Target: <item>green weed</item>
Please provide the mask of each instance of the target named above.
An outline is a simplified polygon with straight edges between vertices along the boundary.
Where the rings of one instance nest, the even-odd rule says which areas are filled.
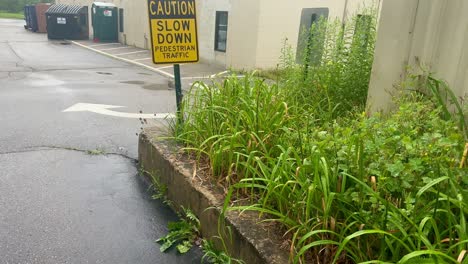
[[[104,155],[107,153],[104,150],[100,149],[91,149],[93,150],[88,150],[85,152],[89,155]]]
[[[183,218],[179,221],[175,222],[169,222],[168,227],[169,231],[167,235],[155,241],[162,244],[159,251],[164,252],[171,248],[171,247],[175,245],[179,253],[183,254],[189,251],[192,247],[195,241],[200,235],[199,231],[200,227],[200,223],[197,217],[188,209],[183,208],[183,215],[179,216]]]
[[[158,176],[157,177],[157,172],[155,172],[151,173],[147,171],[140,167],[140,175],[145,175],[149,176],[151,180],[151,184],[149,188],[153,191],[153,193],[151,197],[153,199],[162,201],[165,205],[171,206],[172,205],[171,201],[167,199],[167,186],[161,183]]]
[[[240,264],[244,263],[243,261],[233,258],[226,253],[226,252],[221,250],[217,250],[211,241],[207,240],[203,240],[202,249],[204,253],[204,255],[202,259],[202,263],[204,261],[208,261],[209,263],[218,264],[227,264],[236,263]]]
[[[311,108],[320,115],[323,122],[327,122],[344,115],[350,111],[364,111],[374,54],[377,18],[375,9],[363,10],[362,15],[355,16],[344,24],[339,20],[329,21],[322,18],[312,25],[311,29],[302,31],[307,36],[301,37],[308,42],[297,46],[304,46],[304,50],[298,50],[298,57],[303,59],[301,64],[297,64],[294,58],[292,47],[285,41],[279,66],[278,71],[287,73],[287,77],[280,79],[279,84],[284,90],[288,92],[288,96],[305,109]]]

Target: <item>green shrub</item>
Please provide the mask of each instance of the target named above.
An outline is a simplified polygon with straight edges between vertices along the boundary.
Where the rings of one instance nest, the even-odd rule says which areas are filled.
[[[301,39],[308,39],[305,50],[296,51],[302,53],[304,64],[296,64],[293,54],[293,50],[285,40],[278,71],[288,73],[286,78],[283,78],[280,84],[296,102],[306,108],[312,108],[323,112],[323,118],[325,122],[354,110],[363,110],[365,106],[374,54],[377,17],[375,8],[362,11],[362,15],[356,16],[343,25],[341,21],[329,21],[322,19],[312,25],[312,29],[304,32],[310,36]]]
[[[347,27],[335,33],[333,23],[326,26],[322,60],[319,64],[299,65],[292,61],[290,48],[285,46],[282,58],[282,77],[272,86],[252,74],[242,78],[233,76],[220,83],[209,85],[198,83],[184,99],[182,111],[185,121],[175,125],[175,138],[201,162],[209,163],[213,180],[225,185],[229,190],[226,199],[247,195],[250,199],[250,206],[229,206],[224,210],[256,210],[270,219],[281,223],[287,236],[291,239],[291,260],[295,263],[305,263],[313,260],[323,263],[393,262],[410,263],[423,260],[429,263],[454,263],[467,248],[468,238],[467,222],[468,170],[457,168],[463,150],[465,130],[463,111],[451,114],[445,100],[440,100],[442,92],[435,79],[410,88],[414,90],[425,88],[430,93],[407,92],[395,102],[396,108],[391,113],[369,117],[363,112],[372,62],[372,53],[375,30],[373,17],[362,32],[350,38]],[[342,36],[343,41],[332,44],[335,36]]]
[[[199,88],[186,98],[183,110],[186,120],[177,137],[200,157],[208,158],[216,181],[233,185],[230,196],[236,189],[250,194],[253,205],[246,207],[233,207],[228,210],[246,209],[260,211],[281,222],[293,237],[294,260],[298,262],[309,254],[319,256],[326,262],[361,261],[379,260],[384,261],[396,261],[413,252],[424,252],[428,255],[442,254],[453,259],[464,248],[467,237],[466,225],[467,171],[457,167],[464,143],[463,134],[455,121],[442,119],[443,109],[421,95],[412,92],[398,101],[396,111],[389,114],[367,117],[365,113],[356,113],[329,123],[316,122],[316,112],[306,112],[298,106],[288,106],[287,95],[276,85],[267,85],[261,80],[247,75],[243,80],[233,77],[220,84]]]
[[[156,240],[157,243],[161,243],[160,251],[165,252],[175,245],[179,253],[184,254],[188,252],[192,247],[195,241],[200,235],[200,221],[196,216],[190,209],[186,209],[182,207],[183,214],[179,214],[180,220],[176,222],[168,222],[168,234]]]

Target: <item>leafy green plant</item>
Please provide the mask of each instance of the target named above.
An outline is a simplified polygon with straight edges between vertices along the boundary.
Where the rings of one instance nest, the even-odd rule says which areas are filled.
[[[462,105],[458,99],[445,81],[435,78],[432,74],[428,74],[426,81],[426,85],[430,91],[433,99],[440,107],[442,111],[442,117],[447,120],[448,119],[454,120],[463,132],[466,141],[468,141],[468,116],[464,110]]]
[[[271,221],[280,222],[290,242],[291,262],[296,263],[370,263],[430,261],[437,263],[454,263],[464,256],[468,246],[467,216],[468,182],[468,171],[458,166],[465,143],[466,124],[462,123],[459,107],[446,105],[445,89],[434,79],[416,84],[396,101],[394,111],[369,117],[363,112],[369,78],[375,29],[373,17],[368,22],[355,18],[353,25],[343,27],[328,23],[323,32],[325,38],[320,63],[303,66],[291,61],[290,48],[286,45],[281,59],[284,77],[279,77],[276,83],[268,84],[251,73],[241,78],[232,76],[223,82],[210,84],[198,83],[184,100],[182,112],[186,122],[175,126],[175,138],[200,162],[210,165],[212,179],[228,188],[224,210],[255,210]],[[250,204],[229,206],[234,201],[247,197]],[[427,89],[428,93],[414,92],[421,88]]]
[[[139,171],[140,176],[144,177],[146,176],[150,177],[151,183],[150,187],[149,185],[149,189],[153,192],[151,196],[151,198],[155,200],[159,200],[163,202],[163,204],[170,206],[172,205],[170,200],[167,199],[167,186],[161,183],[158,176],[157,177],[157,172],[150,172],[146,170],[142,167],[141,168],[140,166]]]
[[[296,64],[291,47],[286,42],[283,48],[278,71],[288,72],[288,77],[281,80],[280,84],[289,95],[305,108],[317,109],[325,123],[356,108],[361,112],[365,107],[370,76],[374,55],[374,46],[376,35],[377,16],[375,7],[361,11],[361,15],[355,16],[344,24],[338,20],[329,21],[322,18],[312,24],[311,30],[306,30],[302,33],[307,35],[301,38],[308,41],[300,46],[305,48],[297,51],[299,57],[303,57],[302,64]]]
[[[85,152],[89,155],[104,155],[107,153],[104,150],[100,149],[91,149],[93,150],[88,150]]]
[[[200,223],[198,219],[191,210],[183,208],[184,215],[180,221],[174,222],[169,222],[168,227],[169,231],[167,235],[155,241],[162,244],[159,251],[164,252],[171,248],[171,247],[175,245],[179,253],[183,254],[189,251],[192,247],[195,241],[200,235],[199,233]]]
[[[212,241],[208,240],[203,240],[202,247],[203,253],[204,251],[204,255],[202,258],[202,262],[204,261],[208,261],[209,263],[218,264],[227,264],[236,263],[240,264],[244,263],[243,261],[233,258],[226,253],[225,251],[219,250],[216,249]]]
[[[187,144],[186,151],[194,151],[199,156],[209,157],[215,179],[232,185],[227,200],[237,194],[249,194],[252,204],[248,206],[233,206],[228,210],[256,210],[283,224],[288,233],[292,235],[293,262],[305,262],[310,255],[317,256],[323,262],[397,261],[404,258],[411,259],[421,255],[408,255],[414,252],[425,253],[424,258],[454,260],[467,245],[456,241],[466,241],[466,200],[467,172],[455,166],[463,150],[463,135],[454,121],[440,118],[443,109],[421,95],[411,93],[401,98],[396,111],[388,115],[378,115],[368,118],[365,113],[356,113],[328,124],[314,121],[315,112],[305,112],[297,106],[288,104],[281,90],[276,85],[269,86],[250,75],[243,79],[229,78],[222,86],[207,87],[197,91],[185,110],[187,119],[178,139]],[[224,107],[228,101],[231,108]],[[263,120],[257,126],[256,120]]]
[[[447,254],[453,241],[465,241],[466,233],[466,182],[467,171],[457,168],[457,158],[462,151],[463,138],[457,126],[453,122],[440,119],[440,109],[434,107],[431,102],[418,96],[401,100],[399,110],[389,116],[377,116],[370,118],[362,115],[341,125],[336,124],[328,131],[311,132],[303,138],[310,138],[305,146],[283,148],[280,156],[275,158],[266,156],[255,160],[255,165],[248,168],[256,176],[242,179],[232,190],[254,187],[260,197],[257,203],[249,206],[231,207],[230,210],[255,210],[268,214],[281,223],[293,234],[294,262],[306,261],[306,253],[321,256],[323,262],[341,262],[348,259],[358,262],[374,260],[397,261],[412,252],[432,248],[435,256]],[[453,251],[452,261],[466,246],[465,242]],[[321,253],[329,251],[328,256]],[[439,219],[445,220],[443,225]]]

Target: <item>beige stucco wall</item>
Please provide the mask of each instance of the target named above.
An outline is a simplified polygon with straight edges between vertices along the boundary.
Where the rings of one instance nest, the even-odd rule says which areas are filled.
[[[391,93],[405,78],[408,67],[414,72],[420,72],[421,66],[435,73],[436,77],[446,80],[457,96],[462,97],[468,96],[468,15],[468,1],[462,0],[384,0],[383,2],[376,45],[375,57],[370,84],[368,100],[368,107],[371,112],[390,109],[392,105]]]
[[[231,7],[231,0],[196,0],[197,10],[197,24],[198,30],[199,52],[201,61],[208,63],[218,64],[223,66],[226,65],[226,53],[222,52],[218,52],[214,50],[215,34],[215,27],[216,11],[230,11]],[[229,24],[228,26],[228,32],[229,30]]]
[[[149,27],[149,22],[147,6],[147,0],[114,0],[114,3],[120,8],[124,8],[124,32],[120,34],[120,41],[123,42],[126,40],[126,44],[148,49],[150,48],[151,44],[151,37]]]
[[[269,68],[274,67],[278,62],[284,44],[284,40],[287,39],[292,48],[296,49],[300,27],[300,23],[301,13],[303,8],[329,8],[329,19],[338,19],[342,21],[367,6],[371,6],[374,4],[379,4],[379,0],[297,0],[293,1],[275,0],[260,0],[257,50],[255,68]]]
[[[341,19],[348,13],[353,13],[367,3],[373,3],[380,0],[296,0],[292,1],[276,0],[197,0],[197,20],[200,57],[202,62],[216,64],[237,69],[272,68],[278,63],[284,39],[288,39],[289,43],[294,49],[297,45],[302,8],[320,8],[325,7],[329,8],[329,17]],[[101,1],[113,3],[124,10],[124,33],[119,34],[120,42],[143,48],[150,48],[150,35],[148,23],[147,0],[101,0]],[[216,11],[228,11],[228,27],[227,48],[226,52],[214,51],[215,25]],[[91,13],[92,0],[57,0],[58,3],[87,5]],[[89,32],[92,36],[92,27]]]
[[[255,68],[270,68],[276,65],[280,56],[283,42],[286,38],[294,49],[297,45],[297,41],[300,29],[300,24],[301,12],[303,8],[320,8],[324,7],[329,8],[329,18],[341,17],[343,14],[345,0],[330,0],[326,1],[318,0],[297,0],[293,1],[271,0],[260,0],[260,9],[258,31],[258,38]]]
[[[232,4],[231,13],[230,11],[229,16],[227,46],[227,57],[226,66],[231,67],[236,69],[253,68],[255,67],[257,50],[259,15],[260,9],[260,1],[244,0],[235,0]]]
[[[294,49],[296,47],[300,28],[301,13],[303,8],[321,8],[325,7],[329,9],[329,18],[342,20],[348,14],[353,14],[362,8],[381,2],[378,0],[296,0],[292,1],[276,0],[237,0],[231,2],[231,9],[229,13],[228,42],[226,66],[236,69],[242,69],[249,70],[257,68],[274,68],[278,64],[285,38]]]

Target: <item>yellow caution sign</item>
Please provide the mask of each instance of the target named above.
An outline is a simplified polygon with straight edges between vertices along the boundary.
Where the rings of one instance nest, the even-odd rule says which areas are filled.
[[[151,36],[153,60],[154,64],[162,64],[181,63],[196,62],[199,60],[195,0],[148,0],[149,19]]]

